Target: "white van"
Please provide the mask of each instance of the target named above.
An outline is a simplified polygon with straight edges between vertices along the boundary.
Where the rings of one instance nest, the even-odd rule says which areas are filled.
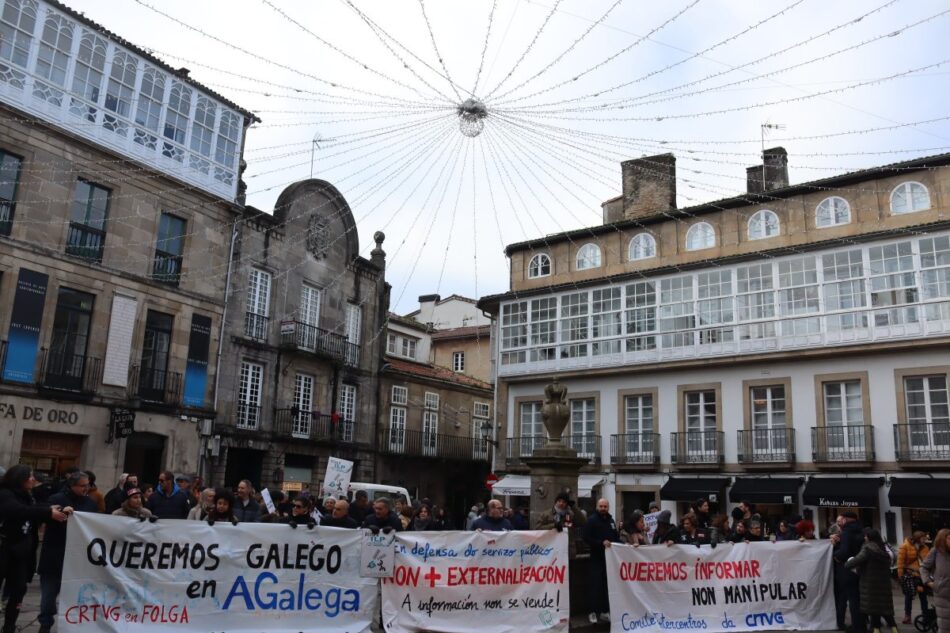
[[[347,493],[348,500],[352,503],[355,493],[359,490],[363,490],[367,492],[370,503],[381,497],[388,498],[392,503],[398,498],[403,500],[406,504],[411,505],[411,499],[406,488],[397,486],[356,482],[350,482]]]

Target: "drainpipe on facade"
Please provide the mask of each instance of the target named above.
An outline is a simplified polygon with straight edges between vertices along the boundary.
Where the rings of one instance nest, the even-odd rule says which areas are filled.
[[[219,331],[219,338],[216,355],[214,388],[212,408],[217,418],[217,409],[220,378],[221,360],[225,335],[225,330],[230,292],[234,249],[239,230],[241,219],[234,221],[228,256],[228,263],[226,275],[226,284],[223,309]],[[199,445],[199,473],[201,473],[204,465],[205,446],[208,441],[206,437]],[[212,471],[204,480],[210,483],[214,477]],[[212,438],[214,433],[214,426],[212,426]]]

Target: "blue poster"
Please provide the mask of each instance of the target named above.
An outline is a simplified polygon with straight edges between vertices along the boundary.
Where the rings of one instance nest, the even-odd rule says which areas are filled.
[[[35,382],[34,377],[44,306],[48,284],[48,275],[27,269],[20,269],[15,294],[8,334],[8,344],[2,378],[7,381],[31,384]]]
[[[211,318],[203,315],[193,314],[190,332],[183,399],[183,405],[190,407],[203,408],[205,404],[205,397],[207,389],[207,377],[210,341],[211,327]]]

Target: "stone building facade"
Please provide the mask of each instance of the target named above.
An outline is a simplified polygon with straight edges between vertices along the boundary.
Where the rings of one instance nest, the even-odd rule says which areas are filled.
[[[436,294],[420,297],[421,309],[404,316],[390,313],[387,325],[387,349],[379,386],[379,452],[381,482],[406,487],[415,498],[427,498],[440,507],[445,507],[453,521],[464,517],[471,506],[487,497],[485,479],[494,447],[490,440],[493,432],[493,389],[487,379],[487,351],[490,345],[488,325],[460,325],[475,322],[476,308],[472,300],[452,296],[442,302]],[[478,362],[483,352],[486,363]],[[447,327],[437,330],[436,323]]]
[[[950,155],[939,155],[789,186],[784,148],[765,150],[765,164],[747,169],[748,193],[687,208],[675,207],[675,157],[669,154],[622,163],[622,195],[603,204],[605,224],[510,245],[511,291],[479,301],[494,317],[497,416],[501,433],[494,468],[510,473],[546,439],[539,415],[544,387],[553,375],[567,386],[572,419],[565,435],[601,478],[593,493],[609,497],[621,517],[655,499],[679,516],[700,496],[726,511],[741,500],[753,501],[770,521],[810,511],[822,530],[841,508],[858,509],[865,523],[879,527],[890,541],[899,541],[914,528],[932,530],[950,524],[950,419],[948,404],[950,324]]]
[[[384,276],[385,260],[380,232],[370,259],[361,257],[353,214],[343,196],[331,184],[320,180],[305,180],[287,187],[279,197],[273,215],[247,208],[234,246],[219,390],[220,402],[213,443],[214,483],[232,485],[247,478],[257,486],[283,487],[288,493],[318,488],[330,455],[355,461],[353,481],[376,481],[375,456],[378,376],[385,337],[382,332],[390,292]]]
[[[187,70],[176,70],[60,4],[26,0],[6,6],[0,21],[17,32],[17,48],[4,47],[0,61],[0,276],[0,332],[5,333],[0,361],[0,406],[3,423],[0,464],[29,463],[38,473],[56,476],[75,464],[96,472],[104,489],[110,486],[119,472],[132,470],[153,483],[160,468],[196,474],[202,469],[202,436],[214,414],[214,382],[231,232],[239,213],[239,167],[245,131],[255,116],[187,78]],[[54,55],[54,66],[41,61]]]

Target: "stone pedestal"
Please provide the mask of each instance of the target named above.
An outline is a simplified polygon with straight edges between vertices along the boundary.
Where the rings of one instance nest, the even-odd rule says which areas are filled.
[[[531,482],[530,513],[530,526],[536,526],[539,516],[552,510],[556,496],[567,489],[572,499],[577,499],[578,476],[581,468],[590,462],[585,458],[579,458],[575,450],[561,443],[558,443],[535,449],[532,456],[522,459],[530,471]]]

